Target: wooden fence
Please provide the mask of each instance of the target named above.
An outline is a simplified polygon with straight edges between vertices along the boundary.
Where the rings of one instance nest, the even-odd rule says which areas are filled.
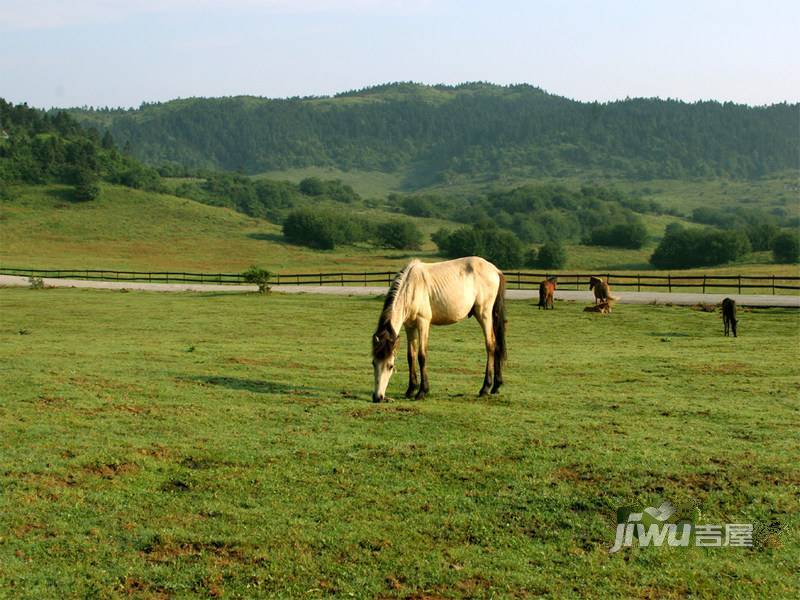
[[[588,289],[588,281],[591,276],[599,276],[607,279],[612,287],[633,291],[644,291],[654,289],[665,289],[670,292],[690,290],[704,293],[724,290],[740,293],[758,289],[776,294],[800,290],[800,277],[768,275],[673,275],[594,273],[561,273],[505,271],[508,288],[513,289],[538,289],[539,282],[552,275],[557,275],[559,289]],[[0,267],[0,274],[30,277],[161,283],[240,284],[247,283],[242,273],[152,272],[80,269],[35,269]],[[390,283],[396,271],[378,271],[372,272],[304,273],[288,274],[274,274],[270,282],[275,285],[295,285],[384,286]]]

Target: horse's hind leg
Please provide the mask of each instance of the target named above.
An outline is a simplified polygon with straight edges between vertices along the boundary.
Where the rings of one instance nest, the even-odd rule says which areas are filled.
[[[418,347],[418,360],[420,368],[420,386],[415,398],[418,400],[423,399],[429,391],[429,386],[427,366],[428,337],[430,326],[430,322],[422,321],[417,323]]]
[[[408,387],[405,393],[405,398],[411,398],[416,391],[419,385],[417,374],[416,365],[418,350],[418,332],[417,328],[405,327],[408,345],[407,350],[407,356],[409,371],[409,382]]]
[[[494,333],[492,323],[491,305],[488,309],[476,311],[476,316],[482,328],[485,339],[485,344],[487,356],[484,382],[482,387],[479,392],[479,396],[487,395],[495,384],[499,387],[495,379],[495,346]]]

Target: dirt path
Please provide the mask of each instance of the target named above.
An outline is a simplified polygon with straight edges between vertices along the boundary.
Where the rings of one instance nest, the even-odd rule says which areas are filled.
[[[701,303],[716,304],[728,296],[734,299],[739,305],[769,307],[800,307],[800,295],[703,294],[699,293],[665,292],[620,292],[615,289],[614,294],[620,298],[619,304],[655,304],[693,305]],[[256,285],[179,284],[102,281],[44,278],[45,287],[65,287],[122,290],[137,290],[167,292],[230,292],[237,293],[258,291]],[[387,286],[374,287],[368,286],[335,286],[283,285],[272,287],[273,291],[283,293],[305,293],[314,294],[376,296],[386,293]],[[555,296],[557,300],[577,301],[589,303],[593,301],[592,291],[567,291],[557,290]],[[0,275],[0,287],[28,287],[29,283],[26,277]],[[507,290],[506,297],[511,300],[527,300],[538,298],[538,292],[534,290],[512,290]]]

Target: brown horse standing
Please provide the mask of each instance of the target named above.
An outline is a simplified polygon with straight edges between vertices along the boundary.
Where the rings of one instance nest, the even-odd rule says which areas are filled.
[[[551,276],[540,283],[539,290],[539,301],[538,305],[540,309],[544,308],[545,310],[554,308],[554,295],[557,285],[557,277]]]
[[[599,302],[606,302],[617,301],[618,298],[611,296],[611,292],[609,284],[598,277],[592,276],[589,283],[589,289],[594,292],[595,300],[595,305]]]

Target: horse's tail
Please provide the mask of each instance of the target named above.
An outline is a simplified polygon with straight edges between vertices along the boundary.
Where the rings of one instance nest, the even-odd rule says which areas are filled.
[[[541,282],[539,288],[539,300],[538,307],[540,308],[546,306],[546,301],[547,291],[544,282]],[[504,281],[500,285],[504,285]]]
[[[502,273],[499,273],[500,281],[499,286],[492,310],[492,316],[493,330],[495,341],[495,361],[498,366],[505,362],[507,354],[506,351],[506,341],[505,337],[506,329],[505,298],[506,278]]]

